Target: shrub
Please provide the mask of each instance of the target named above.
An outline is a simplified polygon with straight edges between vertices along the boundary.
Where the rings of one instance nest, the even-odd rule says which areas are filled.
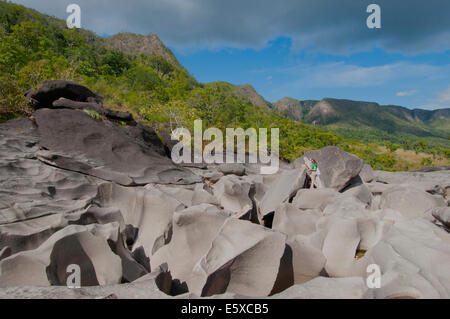
[[[83,111],[94,119],[98,120],[102,120],[102,118],[103,118],[101,114],[97,112],[98,111],[84,109]]]

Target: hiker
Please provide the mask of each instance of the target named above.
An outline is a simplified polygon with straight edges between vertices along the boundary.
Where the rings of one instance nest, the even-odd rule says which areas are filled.
[[[311,185],[310,189],[313,189],[314,187],[319,188],[321,187],[320,178],[320,172],[317,161],[314,159],[311,160],[312,164],[311,169],[311,175],[310,173],[311,179]]]

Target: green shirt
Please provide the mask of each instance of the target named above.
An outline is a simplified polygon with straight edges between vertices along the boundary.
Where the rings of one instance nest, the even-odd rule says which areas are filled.
[[[317,170],[317,163],[314,163],[312,166],[312,170]]]

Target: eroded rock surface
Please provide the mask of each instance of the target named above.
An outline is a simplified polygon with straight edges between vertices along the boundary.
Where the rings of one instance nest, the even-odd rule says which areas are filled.
[[[261,164],[174,165],[155,131],[136,122],[130,114],[104,108],[101,97],[83,86],[70,82],[47,82],[40,90],[27,92],[27,101],[37,110],[31,119],[16,119],[0,125],[0,298],[292,298],[450,298],[450,250],[449,215],[450,171],[446,169],[396,173],[376,171],[355,156],[333,147],[307,153],[292,164],[283,163],[275,175],[260,175]],[[305,158],[318,160],[323,188],[310,189]],[[81,272],[81,289],[66,288],[70,265],[79,265]],[[381,275],[380,288],[371,289],[367,287],[368,266],[377,266]]]

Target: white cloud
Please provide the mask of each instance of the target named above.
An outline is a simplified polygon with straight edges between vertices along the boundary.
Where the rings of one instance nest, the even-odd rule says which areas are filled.
[[[408,96],[412,96],[416,94],[417,93],[419,92],[416,90],[412,90],[410,91],[402,91],[397,93],[396,95],[400,97]]]
[[[450,84],[444,91],[440,92],[437,93],[437,102],[441,105],[445,105],[448,107],[450,107]]]
[[[95,0],[76,0],[82,10],[82,25],[100,34],[113,34],[124,31],[144,34],[155,33],[168,44],[178,49],[191,48],[195,49],[232,47],[237,48],[260,48],[266,46],[269,41],[281,36],[291,37],[295,49],[308,49],[336,53],[355,51],[363,51],[377,46],[386,50],[406,53],[431,52],[441,52],[450,49],[450,41],[444,41],[450,36],[450,20],[447,15],[450,10],[450,1],[434,0],[409,0],[406,6],[403,1],[377,0],[382,9],[382,28],[378,30],[369,30],[366,25],[367,12],[366,8],[370,1],[302,0],[226,0]],[[16,0],[14,1],[56,16],[65,20],[67,16],[65,7],[74,0]]]
[[[437,79],[446,76],[450,71],[450,65],[437,66],[425,64],[416,64],[404,62],[375,66],[362,66],[341,62],[318,64],[311,65],[301,64],[287,68],[282,68],[275,70],[265,70],[266,72],[277,73],[288,75],[295,79],[289,83],[293,86],[304,88],[359,88],[381,86],[395,82],[396,84],[400,81],[422,81],[425,79]],[[411,94],[417,92],[405,92]]]
[[[434,93],[436,97],[428,100],[428,104],[426,104],[420,107],[420,108],[432,110],[436,109],[449,108],[450,108],[450,83],[447,88],[442,91]]]

